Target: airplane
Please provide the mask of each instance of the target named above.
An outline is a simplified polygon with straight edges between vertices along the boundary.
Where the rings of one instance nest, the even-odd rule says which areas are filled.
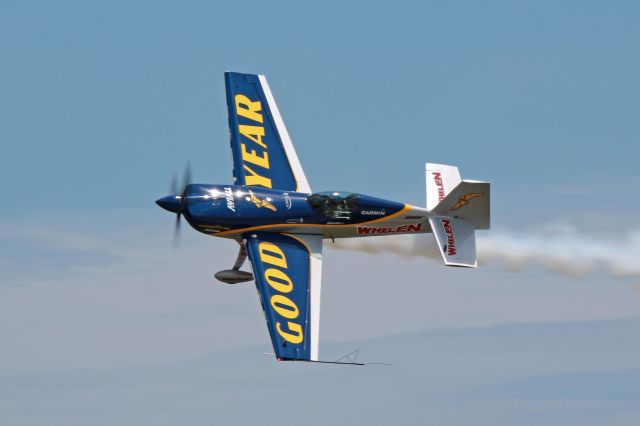
[[[234,184],[192,184],[187,170],[182,191],[177,190],[174,179],[173,194],[156,200],[159,206],[176,214],[176,231],[183,216],[194,230],[208,235],[235,240],[241,246],[233,268],[214,274],[222,283],[233,284],[254,280],[265,316],[276,359],[280,361],[324,362],[363,365],[355,362],[325,361],[319,360],[319,338],[323,240],[332,239],[409,234],[433,233],[445,266],[476,267],[475,229],[490,229],[490,183],[481,181],[462,180],[457,167],[443,164],[427,163],[425,167],[426,187],[426,208],[352,192],[337,191],[313,192],[304,172],[265,76],[232,72],[225,72],[225,80],[234,180]],[[248,256],[252,267],[252,273],[240,269]]]

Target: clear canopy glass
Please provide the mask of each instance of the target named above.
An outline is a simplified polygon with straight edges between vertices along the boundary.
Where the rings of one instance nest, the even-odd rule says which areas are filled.
[[[351,218],[351,213],[359,209],[359,204],[360,194],[343,191],[326,191],[312,194],[306,198],[313,209],[320,214],[333,219],[338,219],[345,220]]]

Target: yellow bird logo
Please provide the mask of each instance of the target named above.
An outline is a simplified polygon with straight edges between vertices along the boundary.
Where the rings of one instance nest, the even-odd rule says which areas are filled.
[[[277,208],[271,203],[267,200],[258,198],[253,192],[249,191],[250,197],[251,202],[259,208],[264,207],[273,211],[277,211]]]
[[[471,200],[475,198],[479,198],[484,196],[484,193],[469,193],[460,197],[456,203],[451,209],[451,211],[454,211],[465,206],[469,204]]]

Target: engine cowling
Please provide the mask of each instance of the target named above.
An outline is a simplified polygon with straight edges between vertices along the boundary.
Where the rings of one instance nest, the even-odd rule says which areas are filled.
[[[215,274],[215,278],[224,283],[229,284],[235,284],[250,281],[254,279],[253,274],[249,272],[232,269],[233,270],[224,270],[220,271]]]

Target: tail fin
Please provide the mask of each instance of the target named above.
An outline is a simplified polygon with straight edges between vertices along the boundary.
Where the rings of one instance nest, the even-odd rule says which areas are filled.
[[[490,184],[486,182],[467,180],[462,180],[457,167],[445,165],[426,163],[427,198],[427,209],[430,213],[429,222],[441,252],[444,263],[449,266],[457,266],[476,267],[475,229],[490,229]]]
[[[426,196],[427,202],[426,206],[427,210],[432,210],[460,183],[461,179],[460,174],[457,167],[448,165],[430,163],[426,163],[425,169],[426,175]]]

